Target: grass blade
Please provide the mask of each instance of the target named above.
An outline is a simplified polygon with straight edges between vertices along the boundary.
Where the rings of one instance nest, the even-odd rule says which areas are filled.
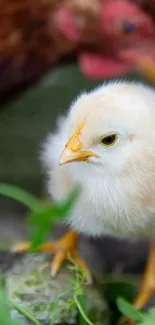
[[[8,298],[7,297],[4,291],[2,290],[0,290],[0,324],[7,325],[23,325],[23,323],[18,320],[13,320],[10,315],[10,311]]]
[[[117,299],[117,305],[120,312],[124,315],[136,321],[142,321],[144,318],[144,316],[142,312],[138,310],[124,299],[120,297],[120,298]]]
[[[50,323],[50,325],[54,325],[56,320],[56,313],[58,304],[60,299],[71,292],[70,290],[67,290],[63,292],[59,295],[58,296],[53,303],[52,313],[52,317]]]
[[[95,324],[90,321],[82,307],[82,306],[77,296],[78,295],[74,295],[74,299],[77,307],[80,313],[84,319],[87,324],[89,325],[93,325]]]
[[[87,301],[86,296],[84,293],[83,295],[79,295],[78,298],[79,302],[81,306],[81,307],[86,315],[87,315]],[[87,323],[86,321],[81,314],[80,312],[79,314],[79,324],[82,325],[86,325]]]
[[[36,212],[41,208],[41,204],[39,200],[36,197],[22,189],[14,185],[0,183],[0,195],[3,195],[16,200],[25,205],[32,211]]]
[[[20,306],[14,302],[10,300],[9,299],[9,304],[20,313],[30,320],[35,324],[37,325],[41,325],[41,324],[31,313]]]

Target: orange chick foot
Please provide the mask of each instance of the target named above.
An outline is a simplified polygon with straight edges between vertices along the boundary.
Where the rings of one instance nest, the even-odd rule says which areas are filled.
[[[51,264],[51,276],[54,277],[60,269],[63,263],[68,257],[69,254],[70,256],[79,268],[83,270],[86,275],[87,283],[91,283],[92,282],[92,278],[89,270],[84,261],[78,254],[78,250],[77,250],[79,235],[75,232],[71,230],[69,230],[65,235],[58,240],[53,242],[48,242],[41,245],[36,249],[36,251],[49,253],[54,254],[54,257]],[[13,251],[17,253],[23,253],[28,252],[31,246],[31,242],[25,242],[19,244],[13,248]]]
[[[151,246],[150,248],[148,261],[144,275],[141,285],[139,294],[138,295],[132,305],[138,309],[143,309],[143,308],[149,301],[152,295],[155,294],[155,246]],[[126,317],[122,317],[120,321],[120,324],[126,325],[131,325],[135,323],[135,321],[131,319]]]

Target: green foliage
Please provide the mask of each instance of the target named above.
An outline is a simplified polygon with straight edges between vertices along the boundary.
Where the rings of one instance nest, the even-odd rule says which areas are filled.
[[[51,315],[52,315],[50,325],[54,325],[55,324],[57,308],[59,301],[63,296],[67,296],[68,294],[72,297],[68,299],[68,306],[70,309],[72,305],[76,306],[78,311],[79,311],[79,325],[94,325],[96,324],[92,323],[88,317],[87,312],[87,298],[84,292],[83,286],[85,281],[85,274],[74,264],[72,268],[75,270],[75,278],[71,278],[71,283],[72,285],[70,290],[63,292],[57,297],[56,298],[52,306]],[[20,306],[16,303],[8,298],[5,292],[2,288],[0,291],[0,324],[7,325],[23,325],[22,321],[14,320],[13,321],[10,315],[10,308],[14,307],[18,312],[24,316],[34,324],[37,325],[41,325],[41,323],[26,309]]]
[[[60,204],[51,204],[48,202],[42,202],[34,196],[21,189],[16,186],[5,184],[0,184],[0,194],[16,200],[28,207],[30,211],[28,214],[28,226],[30,231],[31,248],[32,250],[37,248],[45,239],[52,227],[56,219],[62,220],[62,219],[67,217],[68,214],[79,194],[79,188],[76,188],[70,195],[66,201]],[[116,300],[118,309],[123,315],[135,320],[137,325],[155,325],[155,308],[150,309],[147,313],[138,310],[124,299],[117,297],[123,294],[127,300],[132,300],[135,293],[134,286],[130,283],[118,281],[110,281],[104,278],[103,284],[105,288],[108,288],[107,293],[108,300]],[[90,320],[87,309],[87,297],[84,291],[84,284],[87,276],[78,268],[70,258],[72,265],[68,267],[75,272],[75,276],[71,280],[72,289],[68,292],[63,292],[56,298],[51,312],[52,314],[50,325],[54,325],[56,317],[57,307],[60,298],[66,295],[70,294],[71,298],[68,299],[68,307],[76,306],[79,313],[79,325],[95,325],[95,323]],[[37,325],[41,325],[29,311],[21,307],[14,302],[8,299],[3,288],[0,291],[0,324],[7,325],[23,325],[22,323],[16,320],[12,320],[10,314],[10,306],[17,310],[34,324]],[[2,288],[3,286],[2,276],[0,280]]]
[[[41,208],[41,204],[39,200],[29,193],[18,187],[14,185],[0,183],[0,195],[3,195],[16,200],[21,203],[22,203],[28,207],[31,211],[35,212],[39,210]]]
[[[2,184],[1,182],[0,187],[0,194],[16,200],[25,205],[30,209],[30,213],[28,215],[28,228],[30,232],[31,250],[36,249],[45,239],[52,228],[54,224],[55,220],[65,218],[68,214],[78,196],[79,192],[79,188],[75,188],[66,201],[60,204],[54,204],[47,202],[42,202],[31,194],[21,189],[16,186],[7,184]]]
[[[7,325],[24,325],[21,322],[13,320],[12,319],[9,312],[10,310],[9,305],[9,301],[4,291],[2,289],[0,292],[0,324]]]
[[[8,300],[10,305],[10,306],[14,308],[28,319],[32,322],[33,322],[33,324],[37,325],[41,325],[39,321],[35,319],[35,317],[27,310],[23,308],[14,302],[10,300]],[[16,325],[18,324],[17,322]]]
[[[142,311],[138,310],[133,306],[125,300],[122,298],[118,298],[117,301],[117,305],[120,311],[123,315],[132,319],[135,321],[137,325],[154,325],[155,323],[155,308],[151,308],[147,313],[145,313]]]
[[[55,219],[61,219],[66,217],[73,205],[79,193],[79,188],[77,188],[72,192],[67,200],[61,204],[51,204],[43,202],[43,203],[34,196],[19,188],[15,186],[6,184],[0,184],[0,195],[4,195],[8,197],[12,198],[26,205],[31,211],[28,216],[28,221],[29,229],[31,229],[31,249],[35,249],[43,242],[49,231],[53,225]],[[86,297],[83,292],[82,285],[85,280],[85,274],[79,270],[75,264],[73,264],[72,269],[74,269],[76,276],[71,280],[73,291],[73,298],[69,300],[69,304],[75,304],[80,313],[80,324],[83,325],[87,324],[94,325],[87,316],[87,312]],[[6,321],[6,325],[18,325],[17,323],[13,323],[9,315],[9,310],[8,303],[22,314],[32,321],[35,325],[40,325],[40,323],[26,310],[22,308],[12,301],[9,301],[6,297],[2,290],[1,293],[1,298],[5,306],[4,311],[7,314],[0,313],[0,317],[5,317]],[[66,294],[66,292],[60,296],[56,298],[52,312],[52,317],[50,325],[54,325],[56,312],[56,308],[60,298]]]
[[[75,278],[71,278],[71,282],[73,291],[72,295],[72,299],[70,299],[69,303],[71,304],[75,304],[79,312],[79,324],[82,325],[94,325],[96,324],[92,323],[88,316],[87,305],[87,297],[85,294],[84,289],[84,285],[86,281],[86,276],[85,272],[78,267],[71,258],[69,255],[69,258],[72,263],[72,265],[68,267],[69,269],[74,270],[75,274]]]
[[[133,306],[125,300],[122,298],[118,298],[117,301],[117,305],[119,309],[122,313],[124,315],[139,322],[140,321],[144,318],[142,317],[144,317],[142,312],[138,310]]]
[[[31,212],[28,217],[28,228],[30,231],[31,249],[35,250],[45,239],[52,228],[55,222],[55,220],[61,220],[65,218],[66,218],[78,196],[79,192],[79,188],[76,188],[70,195],[67,200],[63,203],[61,204],[51,204],[47,203],[42,204],[42,207],[36,212]]]
[[[31,249],[34,249],[43,242],[49,231],[53,225],[55,219],[61,219],[67,216],[75,201],[79,193],[79,188],[76,188],[71,194],[67,200],[61,204],[51,204],[43,202],[43,203],[34,196],[19,188],[15,186],[6,184],[0,184],[0,195],[4,195],[11,198],[16,200],[26,205],[31,211],[29,214],[28,219],[29,228],[32,229],[31,234]],[[5,294],[2,290],[0,293],[0,305],[4,307],[1,313],[0,311],[0,322],[2,319],[2,323],[6,325],[20,325],[20,323],[12,321],[9,314],[9,304],[16,309],[22,314],[32,321],[35,325],[40,325],[40,323],[26,310],[22,308],[14,302],[7,299]],[[79,275],[80,273],[74,264],[74,268],[76,269],[76,280],[73,279],[73,291],[74,291],[72,303],[75,303],[81,314],[87,323],[91,325],[91,323],[87,317],[84,311],[86,304],[86,298],[83,293],[81,284],[83,280],[83,276]],[[55,317],[56,309],[58,302],[61,297],[66,294],[66,292],[61,294],[55,301],[52,313],[51,325],[53,325],[55,321]]]

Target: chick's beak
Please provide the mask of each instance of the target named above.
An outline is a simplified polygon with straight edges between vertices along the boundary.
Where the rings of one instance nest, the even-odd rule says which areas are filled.
[[[79,126],[76,132],[75,133],[67,143],[66,142],[65,148],[62,153],[59,160],[59,164],[62,165],[63,165],[70,162],[79,161],[87,161],[89,157],[98,157],[98,155],[93,152],[89,151],[83,151],[82,148],[82,144],[80,140],[80,137],[81,131],[84,125],[84,120]]]

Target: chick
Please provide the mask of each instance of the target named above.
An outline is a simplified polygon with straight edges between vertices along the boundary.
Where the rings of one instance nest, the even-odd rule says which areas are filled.
[[[131,240],[144,238],[150,240],[150,254],[147,267],[139,296],[134,303],[136,307],[142,308],[155,290],[155,202],[155,111],[154,107],[155,99],[155,91],[151,88],[138,83],[131,82],[115,81],[103,85],[88,93],[84,92],[73,102],[66,117],[59,121],[57,132],[49,136],[44,146],[42,157],[48,177],[48,192],[57,201],[64,200],[77,183],[81,186],[81,193],[68,218],[68,223],[71,227],[69,232],[57,242],[44,244],[40,247],[40,251],[56,252],[52,267],[52,273],[55,274],[69,251],[80,266],[88,270],[83,261],[79,258],[77,253],[78,233],[83,233],[89,236],[111,235],[120,238],[127,238]],[[25,246],[18,246],[18,251],[26,251],[30,245],[26,242]]]

